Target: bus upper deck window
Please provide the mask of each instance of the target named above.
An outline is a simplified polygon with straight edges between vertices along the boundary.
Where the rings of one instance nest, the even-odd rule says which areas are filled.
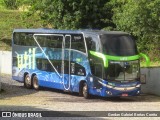
[[[82,34],[72,34],[71,37],[71,42],[72,46],[71,44],[71,49],[75,49],[83,52],[86,52],[85,48],[84,39]]]
[[[91,37],[86,37],[85,40],[86,38],[86,42],[88,50],[92,50],[95,51],[96,50],[96,46],[94,41],[93,41]]]

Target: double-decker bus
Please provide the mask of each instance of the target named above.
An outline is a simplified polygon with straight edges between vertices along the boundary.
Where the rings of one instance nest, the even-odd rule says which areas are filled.
[[[13,31],[12,48],[12,79],[21,82],[23,82],[25,87],[31,89],[29,88],[39,89],[39,87],[46,87],[58,89],[71,92],[78,92],[82,96],[88,99],[90,95],[94,95],[106,97],[125,96],[134,96],[140,94],[141,87],[140,72],[140,58],[145,56],[148,66],[149,62],[149,58],[144,54],[138,52],[137,47],[135,41],[128,33],[115,31],[82,30],[66,30],[44,29],[16,29]]]

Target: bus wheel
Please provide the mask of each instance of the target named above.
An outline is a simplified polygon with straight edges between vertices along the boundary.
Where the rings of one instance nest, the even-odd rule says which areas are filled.
[[[37,76],[35,74],[33,77],[33,87],[36,91],[37,90],[39,89],[39,85]]]
[[[32,84],[31,79],[29,75],[30,74],[26,74],[24,80],[24,86],[29,89],[33,88],[32,87]]]
[[[86,81],[83,85],[82,93],[83,93],[84,98],[88,99],[89,97],[90,99],[90,96],[88,92],[88,87]]]

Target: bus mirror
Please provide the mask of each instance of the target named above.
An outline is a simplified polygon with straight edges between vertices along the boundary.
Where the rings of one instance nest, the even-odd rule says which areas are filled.
[[[146,54],[140,53],[139,52],[139,56],[145,58],[146,62],[146,66],[149,67],[150,65],[150,59],[149,58]]]
[[[146,75],[145,74],[141,74],[140,76],[140,80],[141,84],[146,84]]]

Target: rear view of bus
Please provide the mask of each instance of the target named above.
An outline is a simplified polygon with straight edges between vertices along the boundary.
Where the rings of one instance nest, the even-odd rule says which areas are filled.
[[[146,55],[144,54],[139,54],[137,50],[137,47],[135,41],[129,34],[122,32],[109,32],[103,33],[104,32],[98,34],[96,39],[100,39],[98,41],[92,40],[96,38],[91,35],[88,35],[86,39],[89,52],[89,58],[91,69],[93,76],[89,78],[90,83],[88,84],[94,88],[89,91],[92,94],[108,97],[117,96],[132,96],[139,95],[140,93],[141,88],[140,75],[140,58],[142,55],[148,59]]]

